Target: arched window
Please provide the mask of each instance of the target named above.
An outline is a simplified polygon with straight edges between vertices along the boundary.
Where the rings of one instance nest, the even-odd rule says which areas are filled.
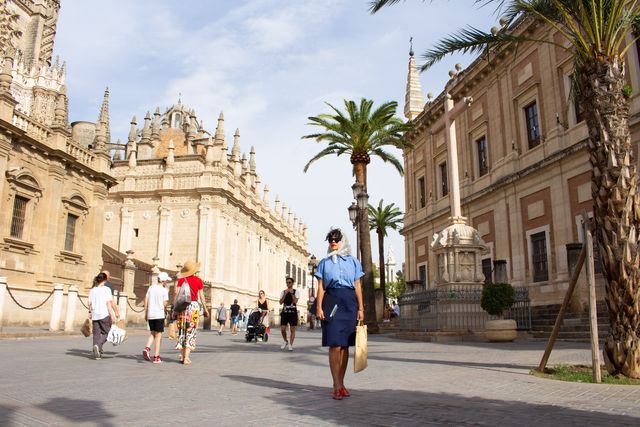
[[[182,125],[182,117],[181,113],[177,112],[174,112],[172,116],[172,122],[171,120],[172,126],[170,127],[180,129]]]

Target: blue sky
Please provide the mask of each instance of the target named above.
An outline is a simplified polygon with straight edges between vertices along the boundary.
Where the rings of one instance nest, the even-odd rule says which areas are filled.
[[[316,130],[306,125],[307,117],[327,111],[324,101],[341,106],[343,99],[371,98],[378,104],[392,100],[399,102],[398,114],[402,116],[406,81],[409,37],[413,36],[417,56],[444,36],[467,24],[488,30],[497,20],[491,8],[476,9],[472,0],[422,2],[410,0],[370,16],[367,0],[254,0],[250,1],[196,0],[111,0],[107,2],[63,0],[58,25],[54,52],[67,62],[67,80],[71,121],[96,120],[105,86],[110,88],[111,138],[126,140],[131,117],[135,115],[140,121],[147,111],[170,106],[181,96],[183,103],[193,108],[208,130],[213,131],[220,111],[224,111],[226,136],[229,144],[236,128],[240,128],[242,152],[255,146],[257,169],[263,184],[269,185],[272,208],[276,193],[309,226],[309,251],[320,258],[327,251],[323,237],[331,226],[341,226],[355,245],[355,237],[346,210],[352,200],[350,187],[353,181],[349,160],[346,156],[326,158],[315,163],[305,175],[302,170],[307,161],[323,147],[312,141],[299,138]],[[381,198],[404,209],[403,180],[392,166],[374,159],[368,170],[370,202],[376,205]],[[468,65],[472,57],[450,57],[421,76],[423,92],[440,93],[448,79],[447,72],[457,62]],[[399,265],[404,259],[404,243],[401,235],[391,230],[385,247],[393,246]],[[376,236],[372,234],[374,262],[377,258]]]

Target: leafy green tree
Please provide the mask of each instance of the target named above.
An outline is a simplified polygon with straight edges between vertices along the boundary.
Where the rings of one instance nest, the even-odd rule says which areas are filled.
[[[406,288],[406,282],[402,271],[397,271],[395,275],[395,281],[389,282],[386,283],[386,287],[388,298],[393,299],[391,300],[399,301],[400,296],[405,292]]]
[[[402,164],[394,155],[385,150],[388,146],[403,150],[412,148],[412,145],[403,138],[404,133],[412,129],[412,125],[404,122],[396,116],[397,102],[387,102],[373,110],[373,101],[362,98],[359,104],[351,100],[344,100],[345,111],[342,111],[327,102],[333,113],[309,117],[309,125],[320,127],[321,132],[303,136],[304,139],[313,139],[320,143],[327,143],[326,147],[317,154],[304,166],[305,173],[311,164],[324,157],[331,155],[340,156],[344,154],[349,155],[356,181],[367,192],[367,168],[372,156],[376,156],[384,161],[392,164],[400,174],[404,174]],[[363,297],[365,307],[365,321],[373,333],[377,330],[373,274],[372,269],[371,242],[367,215],[364,213],[359,215],[358,231],[361,248],[361,261],[365,275],[362,279]]]
[[[386,305],[387,301],[386,288],[386,278],[384,250],[384,239],[387,235],[387,229],[392,229],[397,230],[402,226],[403,214],[393,203],[383,206],[383,200],[381,199],[377,208],[371,205],[368,206],[369,222],[369,228],[376,231],[378,239],[379,258],[380,270],[380,286],[383,290],[383,300]]]
[[[572,93],[583,108],[588,130],[588,148],[592,171],[592,196],[594,203],[595,232],[600,249],[606,282],[606,298],[610,319],[610,329],[603,348],[605,363],[609,372],[640,379],[640,312],[640,254],[638,250],[638,234],[640,227],[640,206],[638,202],[636,166],[632,149],[629,125],[629,101],[625,87],[625,53],[635,45],[636,37],[627,37],[640,23],[640,2],[632,0],[476,0],[476,4],[496,6],[496,12],[503,15],[500,27],[488,32],[471,27],[467,27],[441,40],[423,55],[423,71],[449,54],[456,52],[480,53],[490,55],[504,47],[528,42],[553,44],[558,48],[567,50],[573,56],[573,78]],[[567,47],[551,38],[537,38],[529,33],[516,31],[516,26],[528,20],[536,21],[559,33],[568,43]],[[396,4],[400,0],[378,0],[370,2],[372,14],[385,6]]]

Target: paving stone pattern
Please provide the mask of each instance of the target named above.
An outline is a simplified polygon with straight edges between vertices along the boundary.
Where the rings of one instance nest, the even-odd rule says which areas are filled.
[[[180,365],[168,339],[163,346],[165,364],[157,365],[144,361],[141,352],[145,337],[137,333],[118,348],[107,344],[104,360],[92,360],[89,337],[61,337],[0,340],[0,426],[81,425],[112,426],[182,425],[209,426],[333,425],[404,426],[412,425],[545,426],[581,425],[606,426],[640,425],[640,387],[585,384],[553,381],[533,377],[527,372],[538,364],[544,348],[544,342],[525,341],[506,344],[470,343],[431,343],[403,341],[387,336],[370,336],[369,369],[353,375],[351,363],[345,380],[353,396],[340,401],[331,400],[326,350],[320,347],[320,335],[318,331],[300,332],[293,352],[280,351],[280,338],[274,334],[268,343],[246,343],[241,334],[235,336],[201,332],[192,365]],[[584,343],[558,343],[549,363],[590,363],[590,354]]]

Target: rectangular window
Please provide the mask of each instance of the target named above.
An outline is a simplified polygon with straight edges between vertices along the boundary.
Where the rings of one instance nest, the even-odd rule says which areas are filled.
[[[65,237],[65,241],[64,250],[72,252],[74,248],[74,244],[76,224],[78,216],[71,214],[67,214],[67,224]]]
[[[291,274],[291,263],[288,261],[286,261],[286,276],[290,276]]]
[[[426,290],[427,275],[426,270],[426,266],[424,265],[422,265],[418,267],[419,279],[425,287]]]
[[[296,283],[299,284],[302,282],[302,270],[299,266],[297,269],[297,279]]]
[[[422,177],[418,179],[419,202],[419,208],[424,208],[426,205],[426,194],[425,179],[426,178]]]
[[[10,236],[18,239],[22,239],[24,227],[26,216],[26,209],[29,199],[16,195],[14,200],[14,204],[12,216],[12,220],[10,230]]]
[[[548,275],[547,251],[546,242],[546,233],[545,231],[533,234],[530,236],[531,240],[532,253],[533,281],[536,282],[548,281]]]
[[[482,259],[482,271],[485,277],[484,283],[492,282],[492,259],[490,258],[484,258],[486,259]]]
[[[488,171],[487,143],[486,136],[482,136],[482,137],[476,140],[476,144],[478,159],[478,176],[484,176]]]
[[[527,137],[529,149],[533,148],[540,144],[540,134],[537,105],[536,102],[533,102],[525,107],[524,107],[526,122],[527,133]]]
[[[441,183],[441,197],[447,196],[448,194],[448,175],[447,166],[446,162],[439,164],[439,166]]]

